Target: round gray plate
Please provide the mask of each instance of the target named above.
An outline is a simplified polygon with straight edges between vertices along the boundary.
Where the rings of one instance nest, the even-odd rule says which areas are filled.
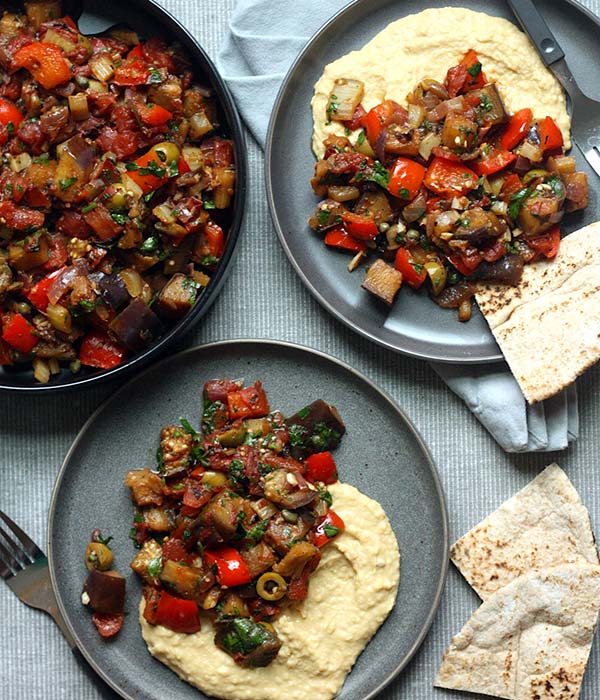
[[[469,323],[462,324],[457,321],[455,312],[441,309],[430,300],[425,290],[416,292],[404,286],[391,311],[359,287],[365,271],[347,272],[348,255],[325,248],[320,236],[313,233],[306,223],[318,200],[313,194],[309,184],[315,163],[311,148],[312,119],[310,104],[314,86],[326,64],[352,50],[357,50],[392,21],[430,7],[459,6],[514,20],[505,0],[358,0],[340,12],[315,34],[291,68],[281,89],[271,118],[266,150],[266,182],[271,213],[281,242],[291,262],[307,287],[322,305],[341,321],[368,338],[388,348],[425,359],[461,363],[479,363],[500,360],[502,356],[484,319],[476,308]],[[568,0],[540,0],[536,3],[565,52],[569,64],[581,88],[591,96],[600,99],[600,90],[592,66],[600,65],[599,20],[579,5]],[[562,230],[569,232],[600,218],[600,208],[596,194],[592,192],[591,204],[585,212],[567,216]],[[597,186],[598,179],[575,148],[579,168],[588,173],[592,190]],[[469,40],[465,36],[465,49]]]
[[[69,452],[58,475],[49,512],[48,547],[51,575],[59,606],[82,653],[106,681],[124,697],[145,700],[171,698],[197,700],[205,697],[148,654],[136,618],[141,585],[128,566],[135,551],[128,537],[132,519],[132,505],[123,481],[127,470],[154,466],[160,428],[185,416],[197,422],[201,408],[203,382],[219,376],[263,381],[272,406],[289,415],[312,400],[323,398],[339,407],[348,431],[335,455],[342,479],[380,502],[390,518],[402,552],[401,580],[396,607],[357,662],[342,691],[339,700],[365,700],[372,697],[404,667],[423,640],[437,608],[447,568],[448,536],[445,502],[436,469],[421,438],[398,406],[368,379],[337,360],[313,350],[286,343],[248,340],[217,343],[189,350],[161,362],[132,380],[105,403],[86,423]],[[90,614],[80,604],[80,594],[86,571],[82,559],[93,527],[114,536],[115,567],[128,576],[125,626],[115,639],[105,643],[93,627]]]

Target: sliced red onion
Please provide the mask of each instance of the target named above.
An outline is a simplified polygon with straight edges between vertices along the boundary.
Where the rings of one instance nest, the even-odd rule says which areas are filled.
[[[72,266],[70,267],[66,267],[54,280],[48,290],[48,298],[51,304],[56,304],[63,295],[70,287],[75,279],[81,274],[79,270],[76,267]]]

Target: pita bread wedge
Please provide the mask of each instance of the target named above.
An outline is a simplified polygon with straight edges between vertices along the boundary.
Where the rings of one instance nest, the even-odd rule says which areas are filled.
[[[531,482],[456,542],[451,549],[451,559],[480,597],[485,600],[515,578],[531,571],[572,563],[600,564],[589,515],[577,492],[565,473],[557,464],[551,464]]]
[[[445,654],[435,682],[435,686],[518,700],[577,700],[597,623],[600,600],[600,567],[587,564],[570,564],[527,574],[517,578],[494,594],[475,612],[459,634],[455,636]]]
[[[554,261],[544,260],[525,266],[522,282],[516,287],[497,285],[481,285],[476,294],[476,299],[527,401],[533,404],[554,395],[570,384],[588,368],[600,359],[600,221],[571,234],[562,240],[558,255]]]

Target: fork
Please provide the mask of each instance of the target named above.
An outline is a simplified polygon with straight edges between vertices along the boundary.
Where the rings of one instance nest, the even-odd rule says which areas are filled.
[[[108,700],[116,700],[118,696],[106,685],[87,663],[78,648],[60,612],[51,583],[47,558],[43,551],[7,515],[0,511],[0,576],[21,601],[33,608],[44,611],[52,617],[67,641],[78,662],[102,697]]]
[[[584,94],[578,86],[566,62],[564,53],[545,21],[531,0],[507,0],[510,6],[521,25],[537,49],[543,62],[554,74],[569,96],[572,109],[572,133],[573,139],[596,174],[600,177],[600,103]]]

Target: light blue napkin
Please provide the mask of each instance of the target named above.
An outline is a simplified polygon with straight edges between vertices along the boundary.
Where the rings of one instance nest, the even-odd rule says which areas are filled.
[[[277,93],[290,65],[315,31],[330,17],[347,4],[347,0],[238,0],[230,22],[230,29],[218,57],[218,68],[233,93],[242,117],[258,143],[264,148],[269,119]],[[505,362],[491,365],[467,366],[432,364],[434,370],[467,405],[505,451],[513,452],[564,450],[579,434],[576,385],[549,400],[533,406],[528,406]]]

